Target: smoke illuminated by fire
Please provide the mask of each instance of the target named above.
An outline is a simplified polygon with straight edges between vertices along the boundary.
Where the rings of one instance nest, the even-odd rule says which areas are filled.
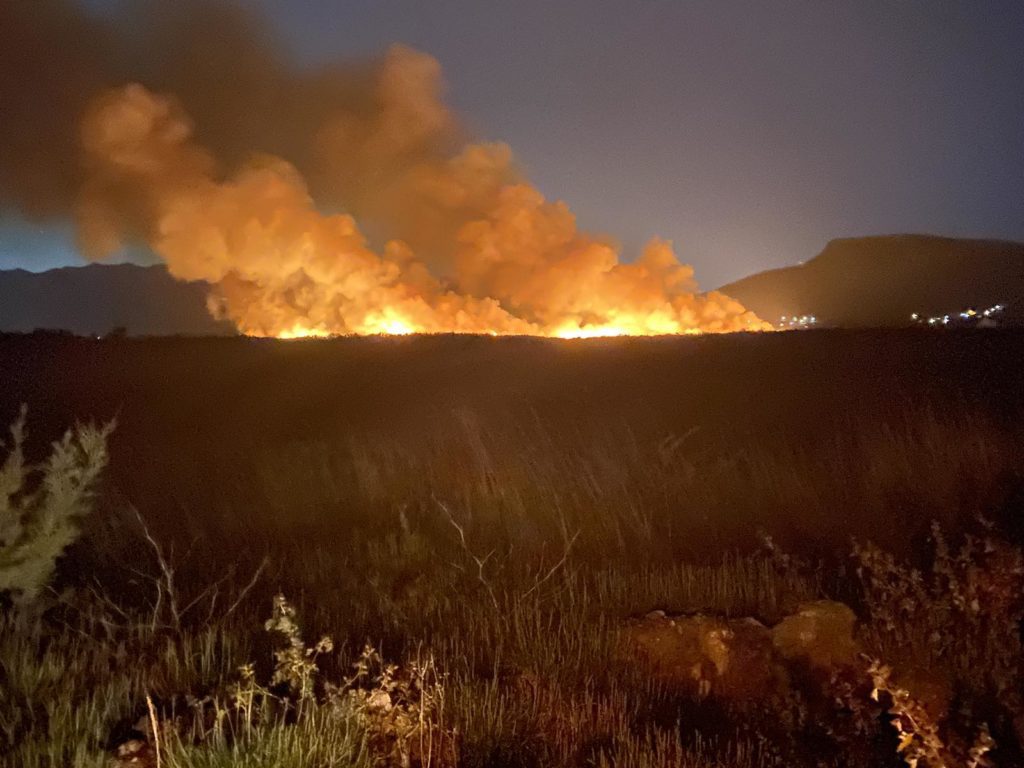
[[[209,310],[247,334],[295,338],[350,334],[464,333],[545,335],[565,338],[766,330],[771,327],[734,300],[717,292],[699,293],[690,267],[680,262],[668,242],[653,239],[633,261],[623,261],[613,240],[581,231],[565,203],[547,200],[521,173],[504,143],[468,143],[458,120],[444,103],[440,66],[431,56],[397,45],[377,60],[337,64],[309,74],[291,69],[260,33],[255,19],[236,6],[197,3],[181,18],[159,17],[143,48],[123,48],[117,34],[69,34],[76,12],[63,0],[44,0],[61,13],[30,15],[14,4],[0,12],[0,44],[21,68],[50,71],[49,91],[0,82],[0,94],[12,118],[0,131],[0,172],[0,196],[41,215],[74,215],[82,253],[98,260],[130,244],[144,243],[161,257],[174,277],[210,284]],[[48,145],[36,147],[32,126],[58,106],[66,119],[53,115]],[[130,65],[139,50],[153,50],[153,60],[136,75]]]

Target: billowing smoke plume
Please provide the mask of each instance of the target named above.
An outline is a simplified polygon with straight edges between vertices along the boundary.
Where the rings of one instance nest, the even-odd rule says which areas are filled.
[[[288,69],[250,18],[226,5],[191,4],[172,14],[165,5],[144,15],[150,29],[134,36],[134,48],[113,27],[96,27],[58,0],[39,0],[38,4],[5,4],[0,11],[0,56],[13,59],[16,76],[4,62],[0,103],[14,107],[0,134],[0,204],[14,202],[30,215],[74,215],[83,252],[98,259],[133,241],[147,243],[177,277],[211,283],[211,309],[245,332],[261,334],[456,332],[529,333],[566,336],[748,330],[767,327],[738,303],[720,294],[697,294],[691,268],[680,264],[668,243],[654,240],[634,263],[622,263],[612,242],[580,232],[565,204],[548,202],[517,170],[507,145],[469,143],[443,101],[440,67],[431,56],[397,45],[381,57],[309,74]],[[31,74],[47,55],[57,56],[38,84]]]

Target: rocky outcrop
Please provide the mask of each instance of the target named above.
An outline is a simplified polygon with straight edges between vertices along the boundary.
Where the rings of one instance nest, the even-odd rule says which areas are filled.
[[[859,648],[854,635],[856,617],[848,606],[834,601],[817,601],[805,604],[771,628],[752,618],[732,619],[701,615],[670,616],[659,610],[628,622],[621,631],[619,650],[622,659],[639,665],[663,683],[700,697],[711,696],[728,701],[741,703],[786,694],[794,674],[820,678],[823,684],[858,665]]]
[[[856,663],[860,649],[854,638],[856,617],[852,609],[840,602],[821,600],[801,605],[797,612],[782,619],[771,631],[772,644],[782,658],[790,662],[805,662],[814,670],[828,674],[834,670],[849,668]]]
[[[702,615],[670,617],[659,611],[631,622],[625,627],[622,636],[621,654],[631,660],[635,659],[655,677],[663,682],[703,697],[710,695],[737,700],[759,697],[785,685],[785,674],[776,662],[770,630],[753,618],[734,620]]]

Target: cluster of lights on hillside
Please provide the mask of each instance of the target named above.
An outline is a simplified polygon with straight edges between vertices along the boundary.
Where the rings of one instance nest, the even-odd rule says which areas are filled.
[[[814,326],[818,322],[816,316],[812,315],[792,316],[785,315],[780,317],[780,320],[776,327],[781,328],[802,328]]]
[[[970,308],[954,313],[935,316],[925,317],[916,312],[911,315],[911,320],[917,324],[925,324],[929,326],[940,326],[977,324],[992,319],[1007,308],[1002,304],[996,304],[990,307],[980,311]]]

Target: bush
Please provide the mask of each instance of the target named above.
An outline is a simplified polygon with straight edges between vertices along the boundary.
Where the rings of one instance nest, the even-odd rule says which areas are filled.
[[[10,430],[11,438],[6,457],[0,470],[0,594],[6,593],[17,603],[31,603],[52,579],[57,559],[79,534],[78,521],[91,511],[93,493],[100,475],[107,463],[107,439],[114,426],[113,421],[101,427],[80,424],[67,431],[61,440],[53,443],[50,457],[38,468],[26,463],[24,448],[26,410],[24,406]]]

